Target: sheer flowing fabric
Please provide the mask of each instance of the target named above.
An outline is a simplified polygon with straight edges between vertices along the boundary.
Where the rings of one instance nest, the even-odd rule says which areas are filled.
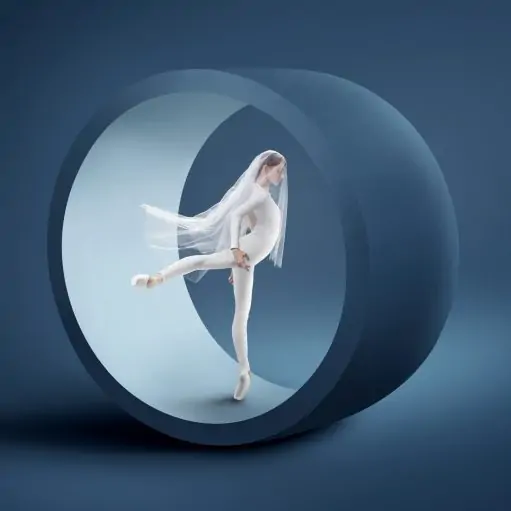
[[[270,149],[258,155],[230,189],[225,194],[219,202],[207,210],[196,215],[189,217],[145,204],[141,206],[146,211],[146,234],[150,247],[163,250],[183,250],[206,254],[216,253],[230,247],[230,214],[249,197],[252,185],[258,177],[259,172],[267,157],[272,154],[280,154]],[[278,186],[276,202],[282,215],[280,235],[269,257],[276,267],[282,267],[287,217],[288,195],[287,170]],[[197,282],[203,277],[207,270],[185,275],[187,279],[193,282]],[[240,229],[242,234],[246,232],[249,220],[244,218]]]

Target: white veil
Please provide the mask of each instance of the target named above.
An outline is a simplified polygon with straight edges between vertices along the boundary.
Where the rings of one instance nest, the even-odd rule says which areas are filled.
[[[146,232],[150,247],[165,250],[190,250],[205,254],[215,253],[230,247],[230,214],[247,199],[251,191],[251,186],[255,181],[261,167],[269,155],[274,154],[281,156],[277,151],[269,150],[257,155],[249,166],[222,198],[219,202],[207,210],[194,216],[189,217],[176,213],[169,212],[159,208],[147,205],[141,205],[147,215],[147,227]],[[270,255],[270,260],[278,267],[282,266],[287,216],[288,193],[287,170],[278,186],[276,201],[281,213],[281,229],[279,238]],[[208,270],[202,270],[187,274],[186,278],[194,282],[198,282]],[[248,226],[247,219],[243,219],[241,227],[241,233],[245,232]]]

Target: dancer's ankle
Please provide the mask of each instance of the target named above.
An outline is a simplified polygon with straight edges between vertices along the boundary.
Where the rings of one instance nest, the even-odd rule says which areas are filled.
[[[164,282],[164,277],[161,273],[157,273],[151,276],[150,276],[147,283],[147,287],[153,287],[160,284]]]

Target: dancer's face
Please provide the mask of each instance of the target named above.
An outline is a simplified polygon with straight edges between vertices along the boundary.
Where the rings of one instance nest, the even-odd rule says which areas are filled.
[[[286,169],[285,161],[283,161],[279,164],[271,167],[267,166],[266,173],[267,178],[270,183],[274,185],[278,185],[284,177]]]

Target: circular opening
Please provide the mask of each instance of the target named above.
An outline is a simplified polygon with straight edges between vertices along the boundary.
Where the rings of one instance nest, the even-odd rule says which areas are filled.
[[[123,114],[106,129],[88,153],[75,180],[68,201],[63,227],[62,258],[67,291],[79,326],[96,357],[118,383],[144,403],[174,417],[201,423],[230,423],[258,416],[281,404],[308,380],[325,356],[338,327],[344,298],[344,245],[339,221],[325,184],[300,145],[273,119],[230,98],[209,94],[178,93],[147,100]],[[210,271],[197,285],[178,278],[150,291],[135,290],[129,285],[132,274],[155,271],[179,258],[178,252],[149,250],[144,238],[144,217],[138,205],[146,203],[186,214],[196,214],[218,201],[256,154],[269,147],[275,147],[288,157],[290,197],[284,266],[277,270],[267,260],[256,267],[253,305],[249,326],[249,351],[254,378],[250,394],[244,403],[234,403],[231,397],[237,374],[230,334],[233,309],[232,287],[227,283],[228,271]],[[335,264],[325,268],[324,257],[331,259],[335,253]]]

